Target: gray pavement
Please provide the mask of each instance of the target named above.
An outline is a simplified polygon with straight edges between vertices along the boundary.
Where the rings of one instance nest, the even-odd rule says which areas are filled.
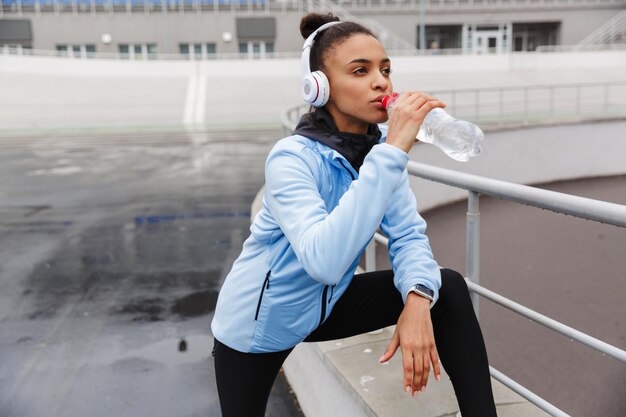
[[[244,135],[235,134],[158,137],[27,138],[0,143],[0,288],[0,417],[78,416],[220,416],[211,357],[212,339],[209,326],[218,291],[224,277],[248,233],[250,204],[263,179],[263,158],[278,135],[277,131]],[[294,398],[281,374],[266,415],[283,417],[300,415]]]

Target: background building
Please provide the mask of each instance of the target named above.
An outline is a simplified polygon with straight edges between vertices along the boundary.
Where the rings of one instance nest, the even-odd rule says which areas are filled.
[[[611,29],[610,43],[624,42],[623,18],[615,31],[615,19],[626,7],[626,0],[580,0],[575,3],[550,0],[533,1],[515,0],[493,2],[485,0],[455,0],[451,1],[425,0],[421,9],[419,0],[336,0],[332,1],[258,0],[187,0],[153,1],[127,0],[2,0],[0,11],[0,45],[5,53],[21,54],[29,50],[45,50],[72,57],[91,57],[95,54],[132,59],[145,59],[172,55],[194,59],[206,59],[218,56],[267,57],[297,53],[303,43],[296,31],[302,14],[310,10],[331,11],[346,20],[358,20],[376,30],[389,49],[411,51],[420,46],[420,21],[426,26],[424,48],[426,53],[504,53],[512,51],[533,51],[540,47],[578,44],[595,31]]]

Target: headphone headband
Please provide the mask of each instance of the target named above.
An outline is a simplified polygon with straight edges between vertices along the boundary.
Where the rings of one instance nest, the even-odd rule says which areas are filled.
[[[303,77],[311,73],[310,66],[310,51],[313,45],[315,39],[318,34],[319,33],[334,25],[342,23],[338,21],[333,21],[324,24],[317,29],[308,36],[304,43],[303,48],[301,60],[302,69],[302,73]]]
[[[311,72],[310,63],[310,52],[317,35],[328,28],[342,22],[333,21],[324,24],[309,35],[305,41],[303,48],[301,59],[302,75],[301,90],[301,94],[304,100],[315,107],[320,107],[326,104],[328,100],[330,92],[330,88],[328,80],[325,74],[319,70]]]

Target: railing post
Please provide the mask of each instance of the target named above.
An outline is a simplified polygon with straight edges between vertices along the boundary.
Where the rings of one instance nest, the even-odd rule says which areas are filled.
[[[468,191],[468,202],[467,220],[466,235],[466,274],[468,279],[479,286],[480,266],[480,224],[479,201],[479,193],[474,191]],[[479,317],[479,295],[475,293],[471,293],[471,298],[476,316]]]

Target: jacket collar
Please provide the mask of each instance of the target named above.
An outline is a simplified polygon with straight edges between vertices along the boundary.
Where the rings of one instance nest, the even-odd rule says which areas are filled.
[[[364,135],[345,132],[339,132],[331,115],[324,107],[317,109],[313,112],[305,114],[301,117],[294,133],[317,141],[336,151],[347,160],[355,171],[358,172],[366,156],[374,145],[379,143],[382,135],[381,131],[376,124],[370,124],[367,133]]]

